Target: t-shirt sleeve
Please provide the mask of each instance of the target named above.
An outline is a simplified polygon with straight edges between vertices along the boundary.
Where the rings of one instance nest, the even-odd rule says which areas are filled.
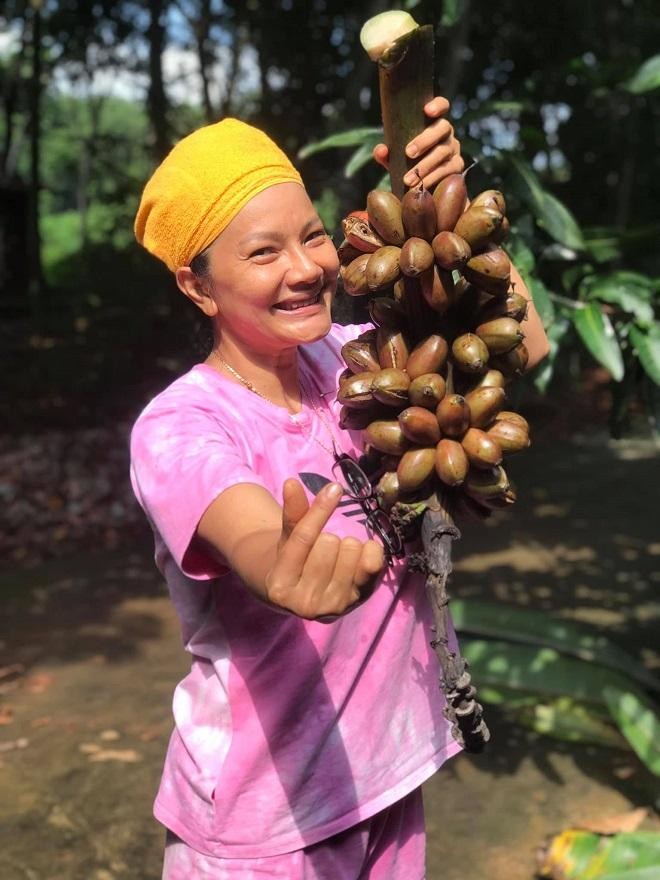
[[[263,481],[255,472],[217,415],[205,409],[203,405],[176,400],[166,403],[156,402],[146,409],[136,422],[131,435],[131,481],[136,497],[155,531],[159,534],[176,563],[187,576],[202,580],[218,577],[228,571],[228,567],[208,552],[194,539],[199,522],[208,507],[227,487],[242,483],[252,483],[266,488]]]

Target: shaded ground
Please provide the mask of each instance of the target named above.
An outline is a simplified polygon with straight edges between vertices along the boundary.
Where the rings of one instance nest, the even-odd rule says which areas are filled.
[[[4,626],[0,646],[0,873],[1,880],[157,880],[163,834],[149,814],[170,727],[169,705],[172,688],[186,665],[175,622],[142,532],[133,552],[78,555],[0,578],[0,602],[12,629]],[[660,540],[654,506],[660,468],[656,449],[650,443],[558,442],[538,445],[513,465],[522,498],[514,510],[483,526],[468,527],[456,551],[452,593],[526,604],[596,625],[652,668],[656,668]],[[652,805],[659,788],[631,754],[561,744],[511,728],[492,711],[488,712],[494,738],[486,755],[454,759],[425,786],[429,835],[429,880],[531,880],[535,849],[550,834],[579,819],[619,812],[631,806]]]

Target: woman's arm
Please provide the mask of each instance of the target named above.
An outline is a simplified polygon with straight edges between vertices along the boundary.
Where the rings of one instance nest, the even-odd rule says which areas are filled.
[[[307,619],[322,619],[343,614],[369,595],[384,564],[383,550],[373,539],[363,542],[353,537],[342,538],[322,530],[342,497],[341,487],[336,482],[326,486],[309,505],[302,485],[293,478],[284,483],[282,508],[263,487],[245,483],[228,488],[213,501],[201,518],[196,536],[212,554],[220,556],[258,598],[279,609]]]
[[[529,352],[529,359],[525,371],[531,370],[549,354],[549,343],[540,317],[536,309],[530,293],[516,268],[511,264],[511,279],[516,293],[522,294],[528,301],[527,315],[522,325],[522,329],[525,335],[524,343]]]

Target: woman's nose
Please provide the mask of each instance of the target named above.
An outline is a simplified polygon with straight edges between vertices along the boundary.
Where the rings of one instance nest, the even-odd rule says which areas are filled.
[[[308,283],[316,283],[323,275],[323,267],[313,258],[313,254],[303,245],[294,249],[291,254],[288,280],[290,285]]]

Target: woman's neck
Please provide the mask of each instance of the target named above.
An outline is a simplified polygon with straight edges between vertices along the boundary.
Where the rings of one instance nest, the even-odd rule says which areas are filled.
[[[206,360],[207,364],[218,370],[227,377],[241,384],[253,386],[255,392],[277,405],[295,413],[300,412],[302,404],[299,382],[298,352],[296,347],[275,353],[263,353],[245,349],[229,339],[216,337],[212,351]]]

